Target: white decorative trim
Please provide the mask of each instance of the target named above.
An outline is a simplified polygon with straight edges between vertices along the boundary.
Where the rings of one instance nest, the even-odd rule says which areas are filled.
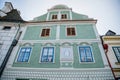
[[[49,17],[50,15],[48,11],[46,21],[50,20],[49,19]]]
[[[102,58],[103,62],[105,67],[109,67],[107,59],[103,48],[102,43],[100,43],[98,44]]]
[[[77,30],[75,25],[66,25],[65,29],[65,33],[66,37],[73,37],[77,36]],[[74,28],[75,30],[75,35],[67,35],[67,28]]]
[[[28,27],[27,26],[25,27],[21,27],[22,29],[22,33],[19,40],[22,40],[23,39],[25,34]]]
[[[95,24],[93,24],[93,28],[97,39],[100,39],[100,36],[98,32]]]
[[[70,20],[72,20],[72,10],[69,11],[70,15]]]
[[[40,36],[38,37],[42,38],[51,37],[51,27],[50,26],[46,27],[48,26],[44,27],[43,26],[40,30]],[[50,31],[49,36],[41,36],[43,29],[50,29]]]
[[[60,25],[57,25],[56,36],[56,40],[59,40],[60,38]]]

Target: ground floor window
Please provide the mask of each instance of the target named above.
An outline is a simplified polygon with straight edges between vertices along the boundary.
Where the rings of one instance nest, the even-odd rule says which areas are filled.
[[[118,61],[119,63],[120,61],[120,47],[112,47],[116,57]]]
[[[43,47],[42,52],[41,58],[41,62],[53,62],[54,58],[54,47]]]
[[[30,47],[23,47],[21,48],[20,49],[19,54],[17,60],[17,62],[28,62],[31,52],[32,48]]]
[[[79,52],[80,58],[80,62],[93,62],[93,57],[92,53],[91,48],[90,46],[79,46]]]

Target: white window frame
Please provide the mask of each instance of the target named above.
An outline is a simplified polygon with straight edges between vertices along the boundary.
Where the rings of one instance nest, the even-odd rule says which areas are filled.
[[[52,14],[51,17],[51,20],[58,20],[58,14]],[[57,19],[52,19],[52,17],[55,15],[57,15]]]
[[[75,24],[74,26],[72,25],[67,25],[65,30],[66,34],[65,32],[67,38],[68,37],[72,37],[77,36],[77,30]],[[75,28],[75,35],[67,35],[67,28]]]
[[[32,47],[28,46],[23,46],[25,47],[20,47],[19,51],[17,55],[16,62],[23,63],[24,62],[25,63],[29,63],[30,58],[32,53]],[[28,61],[18,61],[19,56],[22,48],[31,48],[31,50],[29,56]]]
[[[55,47],[54,46],[43,46],[41,49],[40,57],[39,62],[39,63],[55,63]],[[53,61],[51,62],[50,61],[46,62],[42,62],[41,58],[42,60],[43,50],[45,48],[51,48],[52,47],[53,49]],[[47,52],[47,54],[48,54],[48,53]]]
[[[66,20],[68,19],[68,15],[67,13],[62,13],[64,14],[61,14],[61,20]],[[65,15],[67,16],[67,18],[63,19],[62,19],[62,15]]]
[[[46,37],[50,37],[51,35],[51,28],[49,27],[45,27],[47,28],[42,28],[40,33],[40,37],[44,37],[42,38]],[[41,36],[43,29],[50,29],[50,31],[49,36]]]
[[[81,46],[78,46],[78,50],[79,62],[82,63],[95,63],[94,55],[93,54],[92,47],[88,45],[83,46],[79,45]],[[90,49],[90,50],[92,57],[92,61],[91,62],[87,61],[82,61],[84,62],[81,61],[80,50],[79,51],[80,47],[84,47],[82,48],[89,47]]]
[[[114,47],[115,49],[116,47],[119,53],[118,54],[120,55],[120,50],[118,50],[119,47],[120,49],[120,46],[115,46],[113,47],[112,48],[112,49],[116,58],[118,62],[119,64],[120,62],[120,60],[118,58],[117,52],[116,54]]]

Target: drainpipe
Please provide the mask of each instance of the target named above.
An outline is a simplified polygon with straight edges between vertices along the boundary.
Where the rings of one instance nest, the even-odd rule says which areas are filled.
[[[18,25],[18,29],[13,41],[12,40],[12,44],[10,46],[10,48],[9,48],[7,53],[2,64],[0,68],[0,79],[1,77],[1,76],[4,70],[10,56],[13,49],[16,45],[18,42],[19,38],[21,34],[21,32],[19,35],[20,26],[20,22]]]

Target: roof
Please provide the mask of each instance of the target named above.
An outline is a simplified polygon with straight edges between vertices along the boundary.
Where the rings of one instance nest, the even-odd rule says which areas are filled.
[[[11,21],[9,22],[19,21],[23,22],[23,20],[20,15],[18,11],[16,10],[18,9],[14,9],[10,11],[11,12],[6,13],[7,15],[3,17],[0,17],[0,21]]]

